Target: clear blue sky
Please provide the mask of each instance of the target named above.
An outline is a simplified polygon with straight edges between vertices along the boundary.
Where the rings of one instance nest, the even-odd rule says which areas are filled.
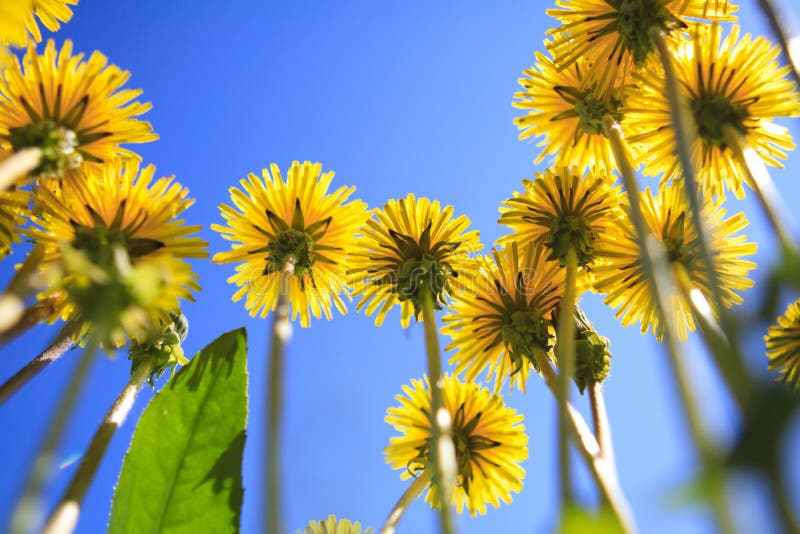
[[[228,200],[227,189],[247,173],[277,162],[284,170],[293,159],[319,161],[336,172],[335,185],[356,184],[357,195],[373,207],[411,192],[453,204],[457,213],[468,213],[487,247],[499,234],[497,206],[533,174],[534,145],[518,141],[511,102],[521,70],[530,66],[552,22],[543,12],[550,2],[508,0],[498,1],[314,2],[82,0],[72,21],[55,36],[58,43],[72,37],[79,52],[100,51],[133,74],[128,86],[141,88],[154,108],[147,116],[161,140],[137,147],[146,163],[154,163],[161,175],[176,174],[198,202],[187,214],[189,222],[202,225],[212,254],[229,246],[207,228],[220,220],[217,205]],[[403,384],[424,374],[422,325],[401,330],[397,311],[378,329],[370,319],[353,312],[294,332],[286,369],[286,420],[284,440],[285,517],[291,530],[332,513],[378,527],[407,485],[385,463],[382,450],[394,432],[382,419]],[[586,296],[583,304],[599,330],[612,339],[613,363],[606,390],[622,484],[646,533],[710,533],[710,516],[697,508],[678,507],[673,496],[693,471],[694,458],[670,380],[666,358],[653,339],[621,327],[596,296]],[[250,319],[241,304],[229,302],[234,289],[225,282],[234,267],[194,262],[203,287],[196,304],[185,306],[191,325],[186,347],[190,355],[223,332],[245,324],[249,332],[250,421],[244,468],[245,498],[243,532],[257,532],[262,496],[259,486],[268,321]],[[459,517],[462,533],[539,533],[551,528],[557,508],[554,402],[538,377],[532,375],[527,394],[514,393],[506,402],[524,414],[530,447],[524,490],[511,503],[477,518]],[[0,521],[5,521],[25,470],[75,357],[74,353],[41,376],[0,411]],[[62,455],[78,454],[126,379],[130,367],[123,356],[96,365]],[[95,533],[105,528],[115,481],[136,418],[152,395],[148,389],[140,396],[131,419],[114,439],[86,501],[78,532]],[[737,425],[698,338],[692,337],[684,349],[704,412],[718,439],[731,440]],[[763,532],[767,502],[753,479],[741,475],[731,492],[743,532]],[[40,329],[0,351],[0,380],[9,376],[48,342],[56,329]],[[746,234],[759,243],[757,279],[762,278],[774,256],[775,244],[755,204],[729,200],[729,210],[746,210],[752,223]],[[427,504],[417,501],[402,522],[401,533],[433,533],[435,520]],[[786,200],[800,198],[800,156],[793,154],[786,169],[773,174]],[[746,32],[766,33],[754,0],[743,0],[740,16]],[[749,352],[754,369],[767,373],[760,331],[754,331]],[[583,469],[577,474],[581,498],[593,503],[596,496]],[[800,506],[800,456],[791,455],[795,503]],[[75,468],[61,469],[51,490],[57,497]],[[18,251],[0,266],[4,280],[22,257]],[[800,426],[796,420],[787,451],[800,449]]]

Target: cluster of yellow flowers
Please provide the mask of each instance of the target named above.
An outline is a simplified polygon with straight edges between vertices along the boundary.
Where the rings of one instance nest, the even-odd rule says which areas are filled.
[[[87,58],[73,52],[73,45],[68,39],[59,51],[51,39],[39,54],[35,45],[41,38],[36,18],[52,31],[68,20],[75,1],[37,0],[30,2],[5,2],[2,9],[15,10],[16,18],[4,17],[0,44],[23,47],[29,40],[24,58],[8,55],[0,80],[0,163],[11,166],[15,157],[35,151],[29,163],[0,194],[1,215],[0,248],[5,256],[21,234],[33,241],[40,252],[33,281],[43,289],[37,296],[51,305],[47,321],[65,320],[67,333],[77,339],[91,333],[94,343],[111,348],[124,345],[128,339],[140,344],[154,338],[171,322],[171,314],[180,314],[180,299],[189,300],[198,289],[197,279],[186,259],[207,257],[206,243],[193,235],[201,228],[187,225],[179,217],[192,203],[187,189],[170,178],[154,179],[154,166],[139,167],[141,157],[121,144],[146,142],[158,139],[150,124],[139,119],[151,106],[137,100],[142,90],[123,88],[130,74],[111,63],[98,51]],[[18,231],[26,219],[33,225]]]
[[[385,419],[401,433],[386,450],[387,461],[407,478],[435,468],[430,380],[441,381],[456,451],[458,483],[452,499],[459,512],[485,513],[487,502],[496,506],[521,489],[527,448],[520,415],[504,405],[499,394],[504,383],[524,391],[531,369],[547,375],[561,362],[554,352],[561,309],[586,290],[602,294],[624,325],[638,323],[661,340],[669,322],[680,340],[696,327],[691,298],[700,295],[718,318],[717,302],[727,307],[743,302],[739,292],[754,285],[747,275],[756,265],[747,259],[757,248],[741,232],[748,224],[742,212],[728,217],[722,203],[727,189],[741,199],[745,184],[754,187],[752,172],[735,146],[751,147],[769,165],[778,166],[793,144],[787,131],[772,118],[800,114],[800,98],[776,60],[780,50],[762,38],[741,37],[735,23],[726,38],[718,21],[735,22],[736,6],[717,0],[556,0],[557,9],[547,10],[561,25],[548,32],[547,53],[536,52],[537,65],[525,71],[514,105],[527,113],[515,120],[523,138],[541,138],[539,162],[550,156],[555,166],[539,174],[500,206],[500,223],[511,230],[488,255],[473,256],[482,248],[465,215],[455,217],[451,207],[410,194],[367,212],[362,201],[345,202],[355,189],[343,187],[328,195],[332,173],[321,174],[320,164],[293,162],[285,182],[275,167],[261,179],[252,175],[230,191],[235,207],[220,206],[228,225],[213,227],[234,243],[232,250],[215,255],[216,262],[240,262],[232,278],[251,315],[272,311],[280,304],[281,278],[293,267],[288,302],[304,327],[312,317],[330,316],[331,301],[344,313],[343,298],[360,297],[356,309],[375,316],[378,326],[395,304],[401,307],[401,325],[407,326],[412,316],[420,317],[427,296],[449,310],[443,319],[456,375],[412,380]],[[656,51],[666,45],[686,104],[685,114],[693,128],[691,148],[701,192],[701,215],[714,264],[708,266],[684,186],[662,64]],[[645,265],[650,261],[637,232],[636,216],[661,247],[677,285],[667,288],[670,316],[661,315]],[[769,357],[796,384],[799,354],[797,309],[792,309],[779,330],[770,329]],[[644,175],[661,176],[660,186],[640,192],[615,185],[621,157],[644,169]],[[603,381],[608,360],[579,365],[592,380]],[[603,339],[579,324],[575,341]],[[493,383],[493,394],[475,382],[484,371]],[[438,494],[430,490],[428,500],[435,506]],[[607,358],[607,340],[598,353]],[[633,196],[640,213],[631,210]]]
[[[231,204],[219,207],[226,224],[212,225],[233,247],[214,256],[216,263],[236,263],[234,301],[242,300],[252,316],[265,316],[286,304],[303,327],[358,298],[356,309],[373,316],[378,326],[397,305],[402,326],[432,316],[433,310],[447,308],[441,332],[449,336],[455,375],[435,372],[404,387],[385,418],[399,433],[385,450],[387,464],[424,483],[431,507],[443,502],[440,431],[452,442],[456,484],[450,491],[457,511],[480,515],[521,490],[528,449],[521,416],[499,396],[504,384],[524,392],[530,372],[542,374],[552,388],[553,368],[579,383],[602,382],[608,371],[608,345],[575,310],[576,300],[587,290],[602,294],[625,326],[637,323],[660,339],[671,330],[684,340],[696,321],[690,294],[709,302],[714,317],[742,300],[756,247],[741,232],[748,224],[743,214],[728,216],[722,205],[727,190],[739,198],[758,185],[743,153],[747,148],[775,167],[794,146],[787,130],[772,119],[800,114],[800,96],[777,60],[779,49],[762,38],[741,37],[735,23],[724,38],[721,23],[735,22],[736,6],[720,0],[558,0],[548,14],[558,20],[534,66],[525,71],[513,104],[526,113],[515,120],[522,138],[537,138],[542,149],[536,161],[552,160],[553,166],[528,180],[501,205],[499,223],[510,230],[486,255],[466,215],[455,215],[451,206],[411,194],[373,209],[352,197],[355,186],[332,188],[334,174],[315,162],[293,163],[284,177],[276,164],[230,188]],[[58,50],[51,40],[37,53],[41,36],[36,19],[53,31],[70,18],[75,0],[5,1],[0,8],[0,180],[0,250],[4,256],[23,235],[35,244],[31,283],[48,306],[47,322],[66,321],[65,333],[109,348],[156,339],[200,287],[187,259],[207,257],[207,244],[179,217],[194,202],[173,178],[154,179],[154,166],[140,167],[140,156],[121,145],[156,140],[150,124],[140,118],[151,106],[138,100],[142,91],[123,88],[130,75],[99,54],[75,54],[69,40]],[[769,363],[797,388],[800,381],[800,304],[794,303],[767,336]],[[698,230],[692,213],[665,80],[665,70],[674,69],[682,93],[701,198]],[[665,289],[672,313],[666,317],[657,303],[647,269],[650,261],[642,230],[656,240],[677,284]],[[626,181],[625,197],[615,175],[630,163],[662,181],[654,190],[637,191]],[[360,531],[360,525],[332,518],[306,527],[307,532]],[[567,345],[562,329],[575,346],[578,374],[556,347]],[[703,250],[702,235],[708,235],[712,265]],[[669,61],[659,61],[659,46],[669,51]],[[28,46],[21,60],[9,49]],[[438,429],[439,408],[448,416]],[[490,389],[477,382],[484,372]]]

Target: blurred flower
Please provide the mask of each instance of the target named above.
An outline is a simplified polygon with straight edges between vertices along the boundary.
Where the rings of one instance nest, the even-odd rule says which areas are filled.
[[[767,164],[780,167],[780,162],[794,146],[787,129],[772,122],[772,118],[779,116],[795,116],[800,114],[800,99],[793,82],[785,77],[790,71],[789,66],[779,67],[777,60],[781,50],[762,37],[752,39],[748,33],[737,43],[740,28],[735,24],[730,34],[722,41],[722,28],[717,24],[695,28],[692,39],[681,42],[675,53],[675,64],[682,91],[687,98],[698,129],[693,151],[698,181],[708,194],[722,195],[726,186],[738,199],[744,196],[742,180],[751,185],[744,165],[727,146],[723,129],[727,126],[742,135]],[[640,143],[639,158],[645,165],[645,173],[651,175],[664,174],[663,180],[680,177],[681,171],[665,89],[664,76],[659,66],[651,64],[636,75],[641,87],[629,94],[626,113],[629,138],[632,147]]]
[[[777,319],[777,325],[771,325],[765,338],[770,370],[779,370],[781,374],[780,379],[796,391],[800,391],[800,298],[793,303],[789,305],[785,313]]]
[[[185,258],[207,258],[207,242],[191,236],[200,230],[200,226],[188,226],[178,216],[194,203],[186,197],[188,190],[168,177],[153,181],[154,166],[141,169],[135,160],[115,160],[105,166],[82,168],[75,182],[55,193],[45,188],[34,188],[34,194],[41,212],[31,220],[38,226],[27,233],[46,248],[40,268],[52,285],[42,296],[58,295],[63,298],[57,315],[74,324],[78,334],[90,328],[105,346],[121,346],[126,337],[138,342],[147,342],[160,325],[169,321],[169,314],[179,312],[179,299],[192,300],[192,292],[199,290],[196,276]]]
[[[590,171],[583,176],[574,168],[560,167],[535,174],[535,181],[524,180],[525,191],[503,202],[499,223],[511,227],[512,233],[500,239],[499,244],[504,245],[512,241],[541,243],[549,253],[548,260],[557,260],[563,265],[570,247],[576,251],[579,266],[589,268],[595,259],[595,247],[604,240],[613,238],[616,232],[615,221],[623,215],[620,207],[621,189],[613,186],[613,177],[603,172]]]
[[[276,307],[280,290],[280,276],[288,260],[294,265],[294,274],[290,279],[289,296],[293,321],[299,314],[302,327],[310,326],[310,316],[331,318],[332,303],[343,315],[347,310],[341,295],[349,296],[347,282],[347,270],[350,265],[349,251],[353,249],[355,236],[359,233],[368,216],[366,204],[359,200],[346,202],[356,187],[343,186],[329,194],[328,189],[334,176],[333,172],[321,173],[321,163],[295,162],[290,167],[285,183],[276,164],[263,170],[261,178],[252,173],[240,182],[242,189],[230,188],[231,199],[235,207],[221,205],[220,210],[228,226],[213,224],[212,228],[234,243],[231,250],[215,254],[213,261],[219,263],[241,262],[236,268],[236,274],[227,280],[239,288],[233,296],[233,302],[245,297],[245,307],[253,317],[260,312],[262,318]]]
[[[295,534],[374,534],[374,529],[370,528],[363,530],[359,522],[352,522],[347,519],[337,519],[336,516],[331,514],[326,520],[316,521],[312,521],[301,531],[299,531]]]
[[[539,370],[534,356],[537,352],[547,354],[552,350],[554,334],[552,316],[560,302],[564,289],[565,272],[557,263],[546,261],[547,252],[541,244],[528,243],[521,247],[521,255],[516,242],[511,242],[505,250],[492,250],[493,256],[482,256],[477,261],[479,266],[474,287],[459,293],[451,305],[452,314],[444,316],[442,332],[453,338],[446,351],[457,349],[449,364],[456,364],[456,374],[465,373],[464,378],[472,383],[488,367],[487,379],[494,380],[494,394],[499,393],[505,380],[509,379],[511,387],[524,391],[530,367]]]
[[[404,328],[409,325],[412,312],[417,316],[421,311],[420,289],[426,282],[434,294],[434,301],[445,304],[445,297],[454,294],[454,279],[472,274],[471,260],[467,254],[481,249],[478,230],[467,231],[470,221],[464,214],[454,219],[452,206],[441,207],[439,202],[410,194],[401,200],[390,199],[381,209],[375,209],[364,230],[364,236],[358,240],[352,273],[357,284],[354,293],[362,297],[357,306],[357,311],[365,307],[367,316],[376,313],[375,324],[381,325],[387,312],[398,303],[402,306],[401,323]]]
[[[534,163],[539,163],[552,154],[555,166],[575,166],[580,173],[587,168],[598,167],[609,175],[617,168],[611,147],[603,131],[602,121],[606,114],[619,123],[623,117],[621,110],[624,104],[622,86],[603,90],[594,82],[587,82],[586,75],[587,66],[585,61],[576,61],[567,68],[558,69],[551,59],[537,51],[537,62],[535,66],[524,71],[525,77],[517,80],[524,90],[514,93],[514,107],[529,111],[526,115],[515,118],[514,122],[521,131],[518,138],[541,137],[538,147],[544,147]]]
[[[27,191],[19,190],[12,190],[4,192],[0,192],[0,260],[10,253],[10,247],[12,243],[19,242],[18,228],[24,221],[23,215],[28,213],[29,196]]]
[[[731,21],[736,19],[732,14],[738,9],[726,0],[556,0],[557,9],[548,9],[547,14],[556,18],[562,25],[547,32],[556,39],[547,44],[559,69],[566,68],[583,58],[592,66],[586,73],[589,80],[596,81],[603,87],[625,84],[629,75],[635,68],[643,66],[655,49],[649,33],[652,28],[662,31],[677,41],[679,31],[688,27],[685,18]]]
[[[651,330],[659,340],[663,337],[664,326],[659,319],[655,301],[643,264],[644,259],[631,221],[628,217],[619,220],[620,234],[616,240],[606,242],[602,250],[598,249],[598,257],[602,259],[594,269],[596,291],[607,295],[604,302],[617,310],[616,316],[622,318],[623,327],[641,320],[641,333]],[[711,302],[711,287],[695,229],[692,222],[682,187],[671,185],[660,187],[656,196],[648,189],[640,194],[643,217],[657,240],[663,243],[677,279],[684,279],[692,290],[698,290],[707,301]],[[753,281],[745,277],[757,265],[742,258],[756,253],[756,244],[746,242],[746,235],[735,235],[748,225],[743,212],[724,219],[726,212],[720,199],[715,200],[705,197],[702,213],[710,238],[710,250],[714,256],[723,304],[728,307],[743,302],[742,296],[735,292],[752,287]],[[688,332],[695,328],[689,303],[683,297],[679,288],[671,288],[670,303],[674,313],[673,320],[679,337],[685,341]],[[718,311],[712,309],[713,314],[718,315]]]
[[[501,397],[492,394],[482,386],[469,382],[461,382],[455,377],[445,375],[443,379],[444,389],[444,406],[450,413],[453,423],[453,438],[456,450],[458,470],[458,484],[453,493],[453,500],[459,514],[466,506],[472,516],[486,513],[487,502],[498,508],[500,501],[511,503],[511,492],[519,492],[522,488],[525,471],[519,464],[528,457],[527,438],[522,424],[523,416],[505,405]],[[390,444],[385,450],[386,460],[394,469],[402,469],[401,479],[407,479],[433,467],[430,456],[431,429],[429,384],[426,380],[411,380],[411,386],[403,386],[403,395],[395,396],[401,405],[387,409],[386,421],[403,435],[391,438]],[[425,499],[434,507],[438,506],[437,493],[430,488]],[[434,477],[432,485],[438,483]]]
[[[43,151],[42,161],[32,174],[61,178],[67,170],[79,167],[83,162],[96,163],[106,162],[118,156],[140,159],[135,153],[119,146],[123,143],[141,143],[157,139],[149,124],[136,118],[150,109],[150,104],[143,104],[134,100],[141,94],[141,90],[121,89],[131,74],[113,65],[107,65],[107,58],[98,52],[94,52],[87,61],[83,61],[83,54],[72,55],[72,43],[67,39],[58,55],[53,40],[49,40],[43,55],[38,55],[31,45],[21,64],[17,59],[0,77],[0,147],[15,150],[27,147],[40,147]]]
[[[7,0],[0,3],[0,72],[6,64],[13,60],[13,56],[8,49],[9,46],[20,47],[24,47],[27,42],[27,34],[25,26],[26,17],[32,12],[33,6],[33,0]]]

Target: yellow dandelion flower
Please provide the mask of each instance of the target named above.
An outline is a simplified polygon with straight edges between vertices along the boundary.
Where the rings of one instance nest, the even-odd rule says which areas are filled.
[[[561,167],[535,174],[535,181],[524,180],[525,191],[503,202],[499,223],[509,226],[512,230],[511,234],[500,239],[499,243],[504,245],[512,241],[541,243],[549,252],[548,260],[557,260],[563,265],[570,247],[575,250],[579,267],[591,267],[595,256],[595,249],[598,243],[613,237],[616,231],[615,221],[623,215],[620,208],[621,188],[613,186],[614,178],[606,173],[589,171],[582,177],[575,169]]]
[[[686,18],[731,21],[736,19],[732,15],[738,8],[725,0],[556,0],[557,9],[548,9],[547,14],[559,20],[561,26],[547,32],[555,38],[548,46],[559,68],[566,68],[584,57],[592,66],[587,73],[588,79],[598,81],[601,86],[606,87],[626,83],[629,75],[635,68],[643,66],[655,48],[648,32],[653,28],[665,32],[677,41],[680,31],[687,28]]]
[[[135,153],[119,145],[126,143],[141,143],[157,139],[149,123],[136,118],[150,109],[150,104],[143,104],[135,100],[141,94],[141,90],[121,89],[131,74],[113,65],[108,65],[106,57],[96,51],[85,62],[82,54],[72,55],[72,41],[66,40],[59,53],[51,39],[41,56],[31,46],[21,63],[17,60],[0,75],[0,148],[16,150],[27,147],[40,147],[43,151],[42,161],[33,174],[59,177],[84,163],[104,163],[119,156],[139,159]]]
[[[0,260],[10,253],[10,248],[12,243],[19,242],[19,236],[18,227],[24,223],[23,215],[28,213],[29,197],[27,192],[23,190],[12,190],[4,192],[0,192]]]
[[[326,520],[317,521],[313,520],[301,531],[297,531],[298,534],[373,534],[375,529],[369,528],[363,530],[360,522],[352,522],[347,519],[337,519],[335,515],[331,514]]]
[[[262,177],[251,174],[240,182],[242,189],[229,188],[234,207],[221,205],[220,210],[228,225],[211,225],[226,239],[233,242],[232,249],[215,255],[213,261],[219,263],[241,262],[236,268],[236,274],[227,280],[239,288],[232,297],[235,302],[245,297],[245,307],[253,317],[260,312],[262,318],[276,308],[280,287],[280,276],[286,262],[291,261],[294,266],[289,295],[293,321],[299,314],[302,327],[310,326],[310,316],[331,318],[332,304],[343,314],[347,311],[342,295],[348,298],[347,275],[350,259],[348,253],[353,247],[353,241],[368,217],[366,204],[359,200],[346,202],[356,187],[343,186],[328,194],[334,172],[321,173],[321,164],[295,161],[291,165],[285,182],[276,164],[262,171]]]
[[[487,503],[498,508],[500,502],[511,503],[511,492],[518,492],[522,489],[525,472],[520,463],[528,457],[527,443],[528,439],[522,424],[523,416],[504,404],[502,397],[491,394],[485,387],[469,382],[461,382],[457,377],[444,375],[443,379],[444,389],[444,406],[450,413],[453,423],[453,439],[456,451],[458,471],[458,483],[453,493],[453,502],[460,514],[466,506],[472,516],[486,513]],[[432,469],[430,454],[431,431],[430,412],[430,389],[427,379],[411,381],[411,386],[403,386],[403,394],[395,396],[401,406],[388,408],[385,420],[402,434],[391,438],[390,444],[385,450],[386,460],[393,468],[402,470],[401,479],[417,476],[425,469]],[[433,507],[438,507],[437,494],[431,486],[425,498]],[[434,478],[432,486],[437,483]]]
[[[544,147],[534,163],[539,163],[549,156],[553,157],[555,166],[574,166],[582,171],[588,168],[598,167],[610,174],[617,168],[611,147],[603,131],[602,121],[605,116],[609,116],[619,123],[623,118],[624,94],[623,88],[603,89],[595,82],[587,81],[586,73],[587,67],[585,61],[578,61],[567,68],[558,69],[552,60],[541,53],[536,52],[537,64],[523,72],[525,76],[517,80],[524,90],[514,93],[514,107],[529,111],[526,115],[515,118],[514,122],[520,130],[519,139],[542,137],[537,147]]]
[[[765,337],[767,354],[770,370],[779,370],[781,374],[780,380],[788,384],[796,391],[800,391],[800,298],[793,303],[789,305],[785,313],[777,319],[777,325],[770,326]]]
[[[409,325],[412,314],[419,315],[421,308],[419,289],[426,283],[433,292],[435,302],[445,303],[445,297],[453,295],[455,278],[465,280],[470,272],[472,263],[468,254],[481,249],[478,230],[467,230],[471,220],[463,215],[453,219],[453,208],[449,205],[442,208],[439,202],[409,194],[406,198],[389,200],[381,209],[375,209],[353,254],[354,264],[351,274],[356,282],[354,294],[362,296],[356,310],[365,309],[367,315],[376,314],[375,324],[381,325],[388,311],[397,304],[402,305],[401,323],[404,328]]]
[[[40,42],[42,38],[41,32],[38,24],[36,18],[51,32],[59,30],[61,24],[69,21],[73,14],[69,6],[73,6],[78,4],[78,0],[33,0],[33,9],[28,12],[25,21],[25,26],[30,34],[36,42]]]
[[[19,0],[15,1],[5,1],[0,4],[0,70],[13,59],[13,57],[7,46],[24,47],[27,42],[27,35],[25,25],[26,18],[33,8],[33,4],[32,0]]]
[[[42,296],[60,296],[57,316],[76,325],[76,332],[92,328],[96,334],[108,333],[103,345],[116,346],[123,344],[126,337],[144,343],[149,334],[168,321],[170,312],[179,313],[179,299],[192,300],[192,292],[199,290],[198,280],[186,258],[207,258],[206,242],[192,235],[200,230],[200,226],[190,226],[178,217],[195,201],[187,198],[188,190],[170,178],[153,179],[155,169],[152,165],[141,169],[135,160],[115,160],[102,167],[87,167],[78,171],[79,180],[55,193],[45,188],[35,188],[34,195],[42,213],[32,218],[36,227],[28,232],[45,250],[40,269],[45,273],[56,272],[59,276]]]
[[[726,144],[724,128],[731,127],[740,133],[768,165],[782,167],[780,162],[794,146],[787,129],[772,122],[772,117],[800,115],[800,101],[793,82],[786,77],[790,71],[788,66],[779,67],[777,60],[781,50],[760,36],[754,39],[748,34],[739,40],[739,27],[735,25],[729,35],[723,40],[721,26],[714,24],[706,27],[698,27],[691,40],[684,41],[675,51],[675,64],[682,92],[690,104],[698,130],[692,150],[697,166],[697,180],[708,194],[723,195],[725,187],[741,199],[744,194],[742,182],[750,184],[744,165]],[[647,149],[639,151],[639,160],[645,164],[645,174],[658,175],[664,172],[664,180],[678,178],[681,172],[667,100],[663,75],[658,67],[651,65],[636,75],[641,87],[628,97],[627,124],[631,146],[641,145]]]
[[[487,368],[487,379],[494,380],[494,394],[499,393],[505,380],[509,379],[510,387],[524,391],[530,367],[539,370],[534,356],[537,352],[547,354],[552,350],[554,334],[553,315],[563,296],[565,271],[557,263],[545,260],[548,252],[541,244],[528,243],[519,250],[516,242],[511,242],[505,250],[493,250],[493,257],[485,256],[479,257],[478,281],[470,291],[461,291],[451,305],[452,313],[444,316],[443,332],[453,339],[445,350],[457,350],[448,363],[456,365],[455,374],[465,373],[464,378],[472,383]]]
[[[629,217],[620,220],[618,239],[606,242],[603,249],[597,252],[602,261],[594,269],[596,291],[607,295],[604,302],[617,310],[616,317],[621,317],[624,327],[641,320],[641,333],[651,330],[660,341],[665,327],[660,320],[643,265],[642,253],[638,246],[635,231]],[[648,190],[640,194],[643,217],[656,238],[664,244],[670,262],[675,270],[676,277],[686,279],[692,291],[698,290],[710,304],[712,291],[695,229],[692,223],[688,205],[681,187],[672,185],[660,187],[656,196]],[[710,249],[714,256],[723,304],[728,307],[744,301],[737,292],[751,287],[754,282],[746,277],[749,271],[755,268],[755,263],[742,259],[756,252],[756,243],[747,243],[745,235],[735,235],[748,225],[743,212],[726,218],[721,199],[713,200],[706,196],[702,212],[710,239]],[[684,340],[695,327],[690,305],[683,297],[679,288],[672,288],[670,302],[674,315],[672,319],[679,337]]]

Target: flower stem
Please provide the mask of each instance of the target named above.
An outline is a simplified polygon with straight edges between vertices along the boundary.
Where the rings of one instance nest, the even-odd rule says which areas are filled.
[[[51,345],[0,386],[0,407],[22,387],[42,370],[58,359],[65,353],[75,345],[71,336],[61,333]]]
[[[11,188],[16,180],[20,177],[27,174],[39,165],[42,157],[42,150],[37,147],[30,147],[15,151],[7,157],[0,161],[0,191],[5,191]]]
[[[790,66],[796,83],[800,86],[800,68],[798,65],[798,58],[792,48],[788,33],[783,24],[779,16],[773,0],[757,0],[768,21],[774,34],[777,37]]]
[[[565,292],[560,304],[557,334],[556,352],[559,369],[558,403],[559,407],[559,447],[560,481],[562,513],[573,504],[569,459],[568,430],[569,426],[567,405],[569,401],[570,378],[574,375],[575,359],[575,317],[577,270],[577,253],[571,246],[567,253],[565,265],[566,271]]]
[[[666,41],[664,31],[658,28],[652,28],[649,34],[657,50],[664,69],[666,94],[668,100],[677,150],[683,172],[683,183],[685,195],[688,200],[693,224],[695,228],[701,256],[705,265],[709,283],[711,302],[718,315],[723,337],[717,341],[727,345],[724,357],[717,351],[711,350],[715,362],[740,409],[745,409],[751,390],[751,386],[745,362],[737,341],[737,331],[723,302],[720,282],[715,257],[711,249],[711,237],[703,218],[703,192],[698,185],[695,170],[695,162],[692,157],[692,146],[695,141],[697,127],[689,110],[688,102],[680,90],[680,81],[675,69],[672,54]]]
[[[773,497],[773,501],[778,512],[778,516],[786,532],[795,533],[800,532],[800,523],[795,514],[797,513],[788,493],[789,486],[787,483],[785,471],[786,470],[777,465],[769,469],[767,476],[768,485]]]
[[[427,470],[422,470],[398,501],[390,513],[380,531],[380,534],[394,534],[396,528],[405,512],[413,501],[420,496],[431,480],[431,473]]]
[[[624,532],[633,534],[637,531],[633,514],[629,504],[622,491],[615,468],[602,454],[599,444],[583,417],[569,402],[567,406],[570,419],[570,434],[578,450],[584,459],[601,493],[608,504]],[[547,357],[540,353],[535,355],[538,365],[547,385],[557,399],[558,395],[559,378],[553,370]]]
[[[422,312],[425,334],[428,374],[431,392],[432,456],[434,467],[434,478],[437,482],[435,486],[439,503],[440,527],[442,534],[451,534],[454,530],[452,511],[452,493],[457,480],[456,474],[457,470],[455,448],[451,438],[452,428],[451,417],[444,404],[441,360],[437,326],[434,311],[433,292],[424,281],[420,289],[422,298]]]
[[[24,534],[36,527],[42,516],[44,508],[43,497],[43,489],[49,478],[56,459],[57,451],[64,434],[66,425],[72,416],[97,351],[97,343],[90,339],[90,344],[81,356],[73,373],[69,378],[66,390],[57,404],[56,410],[46,427],[46,435],[32,465],[20,498],[13,513],[9,530],[13,534]]]
[[[792,221],[762,159],[737,130],[729,125],[724,125],[723,132],[726,144],[733,150],[735,156],[743,165],[750,180],[750,184],[756,192],[760,200],[764,211],[779,241],[786,252],[797,255],[798,251],[796,245],[785,226],[784,221]]]
[[[637,236],[637,241],[642,253],[642,265],[652,290],[657,313],[664,330],[664,339],[674,380],[677,386],[682,407],[687,419],[691,435],[701,459],[706,466],[714,466],[717,462],[717,453],[712,442],[706,433],[702,420],[697,409],[698,405],[690,389],[688,378],[679,354],[674,319],[674,313],[670,304],[668,289],[677,285],[672,269],[662,244],[655,239],[645,222],[642,214],[635,173],[626,149],[620,125],[607,116],[603,122],[607,137],[611,143],[619,171],[623,178],[631,209],[631,216]],[[720,530],[724,533],[734,532],[730,528],[732,523],[727,512],[722,493],[715,490],[712,499],[712,505]]]
[[[616,470],[615,456],[614,451],[610,425],[604,397],[602,382],[591,379],[588,384],[588,391],[593,422],[594,424],[594,433],[599,445],[601,457],[607,462],[612,470]]]
[[[4,346],[54,314],[57,298],[53,297],[41,300],[23,309],[22,313],[18,316],[16,321],[9,325],[4,330],[0,331],[0,347]]]
[[[280,452],[279,447],[282,412],[281,408],[283,371],[283,363],[286,347],[291,337],[292,329],[289,319],[289,295],[291,278],[294,274],[295,262],[289,258],[284,265],[279,278],[280,286],[273,318],[271,339],[268,377],[269,389],[267,410],[268,414],[267,437],[267,458],[265,475],[267,494],[266,516],[264,522],[268,534],[279,534],[281,526],[280,480],[279,465]]]
[[[93,480],[97,470],[116,431],[123,424],[133,407],[136,397],[145,381],[152,371],[153,367],[152,362],[144,362],[132,372],[130,379],[105,416],[95,433],[70,483],[43,530],[44,534],[72,534],[77,524],[82,502]]]

